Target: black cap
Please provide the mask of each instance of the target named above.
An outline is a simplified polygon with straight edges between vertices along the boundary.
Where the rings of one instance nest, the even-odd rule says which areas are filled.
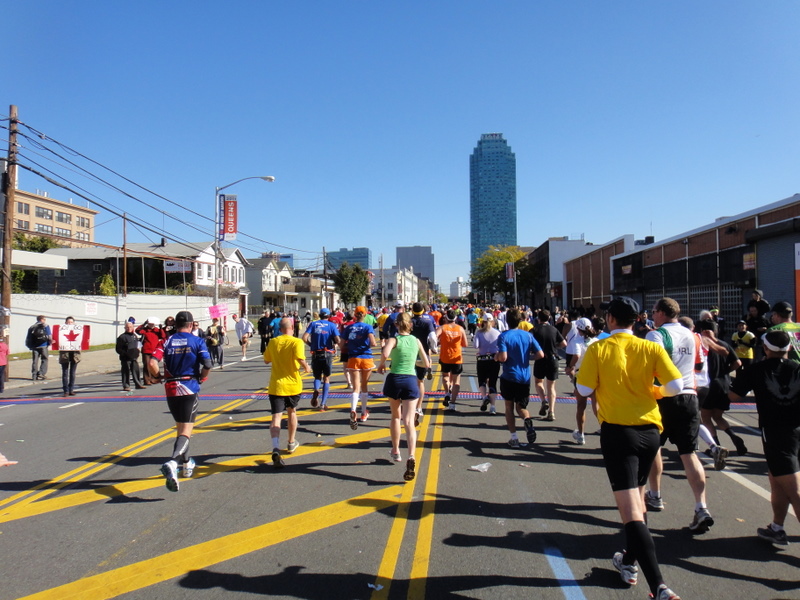
[[[188,311],[181,311],[176,314],[175,320],[175,326],[178,328],[184,327],[185,325],[193,323],[194,319],[192,313]]]
[[[627,319],[635,319],[639,314],[639,306],[637,302],[631,298],[626,296],[619,296],[608,302],[600,303],[600,309],[608,312],[616,318]]]
[[[793,311],[791,304],[785,301],[780,301],[775,304],[772,308],[773,311],[779,315],[784,318],[788,318]]]

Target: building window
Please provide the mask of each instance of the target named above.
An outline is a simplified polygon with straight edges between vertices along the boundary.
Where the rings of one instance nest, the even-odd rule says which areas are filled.
[[[15,227],[19,229],[30,230],[30,223],[31,222],[23,220],[17,219],[15,221]]]
[[[76,232],[74,236],[75,239],[84,241],[88,241],[90,236],[86,233]]]
[[[392,290],[393,288],[393,284],[394,283],[390,282],[388,283],[387,284],[387,289]]]
[[[207,278],[209,279],[213,279],[213,275],[212,266],[210,263],[208,266],[207,264]]]
[[[66,273],[66,271],[61,269],[55,269],[54,272],[54,277],[64,277]]]
[[[202,278],[203,276],[203,266],[201,263],[197,263],[196,266],[196,275],[198,279]]]
[[[89,228],[90,226],[90,219],[88,218],[77,216],[76,219],[76,223],[77,227],[82,228]]]
[[[30,213],[30,205],[27,203],[22,202],[18,202],[16,203],[17,207],[17,213],[20,214],[29,215]]]
[[[72,215],[67,213],[64,213],[56,211],[56,221],[62,223],[67,224],[71,224]]]
[[[95,272],[99,272],[103,270],[103,264],[101,263],[97,264],[94,264],[93,267],[93,271]]]
[[[53,220],[53,211],[50,209],[43,208],[37,206],[35,210],[35,216],[42,219],[49,220]]]
[[[66,237],[71,238],[72,234],[71,230],[60,228],[56,228],[55,231],[58,236]]]
[[[53,233],[53,227],[49,225],[37,224],[36,225],[36,231],[40,233],[51,234]]]

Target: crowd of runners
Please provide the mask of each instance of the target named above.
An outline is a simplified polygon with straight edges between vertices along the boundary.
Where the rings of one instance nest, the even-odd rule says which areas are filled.
[[[626,550],[613,554],[612,563],[628,586],[636,584],[640,567],[656,600],[680,599],[662,579],[645,515],[665,508],[660,482],[663,469],[660,448],[669,441],[676,446],[695,505],[689,531],[701,535],[715,524],[707,503],[705,472],[696,452],[702,439],[717,470],[724,469],[730,451],[719,441],[720,430],[726,434],[740,456],[748,453],[746,445],[724,417],[731,403],[754,393],[772,493],[773,522],[757,531],[758,536],[776,545],[788,544],[784,523],[790,506],[800,515],[800,325],[794,323],[792,306],[783,301],[771,306],[757,292],[728,342],[717,306],[702,312],[696,322],[682,313],[675,299],[660,298],[649,313],[628,297],[620,297],[584,312],[494,306],[397,304],[379,310],[359,305],[350,311],[323,309],[304,318],[267,311],[255,327],[247,319],[233,318],[244,361],[250,338],[260,334],[263,361],[271,366],[268,392],[271,411],[272,462],[275,469],[284,469],[280,439],[283,414],[287,413],[288,454],[297,450],[297,411],[304,388],[303,374],[314,374],[310,407],[327,412],[335,360],[339,359],[351,397],[347,424],[353,430],[370,418],[368,387],[373,371],[385,376],[382,393],[390,403],[391,462],[402,462],[401,439],[404,430],[407,450],[403,478],[408,482],[416,477],[415,448],[427,383],[433,378],[433,358],[437,356],[445,411],[464,410],[460,396],[465,347],[474,346],[481,410],[496,416],[499,395],[512,449],[534,444],[537,434],[528,407],[533,392],[540,402],[538,415],[548,422],[556,419],[556,387],[561,357],[573,386],[576,410],[573,442],[585,445],[586,411],[590,405],[600,425],[600,444],[605,466],[626,535]],[[161,467],[168,491],[179,491],[179,476],[191,478],[196,464],[188,451],[201,387],[216,362],[222,368],[222,341],[227,332],[217,319],[203,331],[191,313],[183,310],[160,325],[150,318],[137,328],[132,318],[118,342],[124,386],[162,383],[177,432],[171,456]],[[123,354],[142,342],[143,380]],[[521,421],[525,440],[519,440],[517,425]],[[15,464],[0,455],[0,466]]]

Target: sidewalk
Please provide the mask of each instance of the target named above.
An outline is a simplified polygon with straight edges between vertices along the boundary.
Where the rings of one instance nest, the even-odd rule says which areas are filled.
[[[120,380],[120,360],[114,348],[104,350],[92,351],[85,351],[81,353],[81,360],[77,367],[76,380],[87,375],[113,373],[117,374],[115,381]],[[5,390],[27,387],[41,386],[42,381],[32,382],[31,377],[31,358],[9,359],[9,377],[5,384]],[[58,352],[50,350],[47,374],[48,382],[61,384],[61,367],[58,362]]]

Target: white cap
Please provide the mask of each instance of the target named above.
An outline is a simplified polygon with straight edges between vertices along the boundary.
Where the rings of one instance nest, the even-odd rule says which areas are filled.
[[[583,317],[576,320],[576,328],[580,330],[587,330],[592,328],[592,322],[587,318]]]

